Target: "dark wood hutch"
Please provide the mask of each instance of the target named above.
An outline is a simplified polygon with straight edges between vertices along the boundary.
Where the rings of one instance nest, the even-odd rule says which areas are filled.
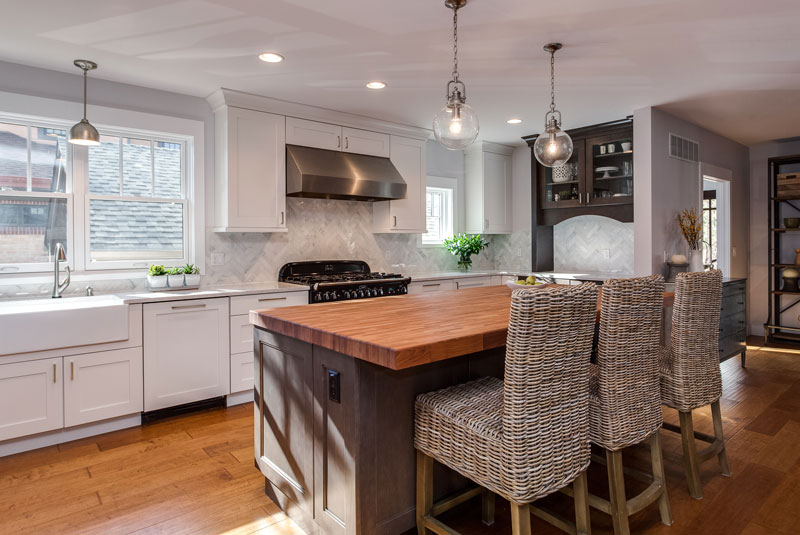
[[[590,126],[567,130],[574,143],[573,155],[565,165],[558,168],[550,168],[540,165],[533,155],[532,147],[538,135],[522,137],[531,148],[532,168],[532,264],[534,271],[553,270],[553,225],[570,218],[583,215],[599,215],[625,222],[633,222],[633,120],[630,116],[624,119]]]

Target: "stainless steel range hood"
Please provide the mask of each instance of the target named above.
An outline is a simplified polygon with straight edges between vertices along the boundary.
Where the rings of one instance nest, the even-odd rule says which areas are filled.
[[[377,201],[406,198],[407,186],[399,172],[388,158],[291,145],[286,145],[287,196],[368,201]]]

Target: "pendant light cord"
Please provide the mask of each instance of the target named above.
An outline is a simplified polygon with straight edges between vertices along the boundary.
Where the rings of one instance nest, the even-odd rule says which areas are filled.
[[[554,58],[555,50],[550,52],[551,56],[550,66],[551,74],[551,97],[550,112],[553,113],[556,111],[555,105],[554,74]]]
[[[458,17],[457,13],[458,9],[457,7],[453,7],[453,33],[454,47],[453,70],[453,81],[458,82],[459,77],[458,68],[458,61],[457,57],[458,49],[458,38],[457,27]]]
[[[88,70],[84,68],[83,70],[84,80],[84,91],[83,106],[84,110],[83,119],[86,120],[87,114],[87,76]]]

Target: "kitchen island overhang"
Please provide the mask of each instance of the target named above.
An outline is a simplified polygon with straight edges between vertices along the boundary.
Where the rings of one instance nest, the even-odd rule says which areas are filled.
[[[414,398],[420,394],[486,376],[502,377],[511,295],[509,287],[495,286],[429,294],[408,295],[354,302],[337,302],[250,312],[251,323],[255,326],[255,462],[266,478],[265,492],[308,533],[397,535],[415,527],[415,501]],[[435,500],[469,486],[466,479],[437,465]]]

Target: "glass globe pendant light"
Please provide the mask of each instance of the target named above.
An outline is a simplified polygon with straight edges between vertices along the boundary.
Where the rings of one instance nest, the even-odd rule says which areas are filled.
[[[464,83],[459,79],[457,53],[458,49],[457,22],[458,10],[466,4],[468,0],[446,0],[444,5],[453,10],[453,25],[454,53],[452,78],[447,85],[446,95],[447,104],[434,116],[433,127],[435,137],[439,143],[447,149],[456,150],[463,149],[473,143],[479,133],[479,121],[476,113],[466,102],[466,88]]]
[[[100,144],[99,134],[96,128],[89,123],[86,117],[87,101],[87,74],[89,70],[93,70],[97,68],[97,64],[90,60],[74,60],[74,65],[83,70],[84,80],[83,116],[82,120],[73,126],[70,131],[69,142],[76,145],[95,146]]]
[[[545,128],[544,133],[538,136],[533,147],[535,157],[543,166],[550,167],[561,166],[569,160],[573,153],[573,143],[569,135],[561,129],[561,112],[555,108],[554,71],[554,53],[563,47],[561,43],[551,43],[544,46],[544,50],[551,54],[551,102],[549,111],[545,114]]]

